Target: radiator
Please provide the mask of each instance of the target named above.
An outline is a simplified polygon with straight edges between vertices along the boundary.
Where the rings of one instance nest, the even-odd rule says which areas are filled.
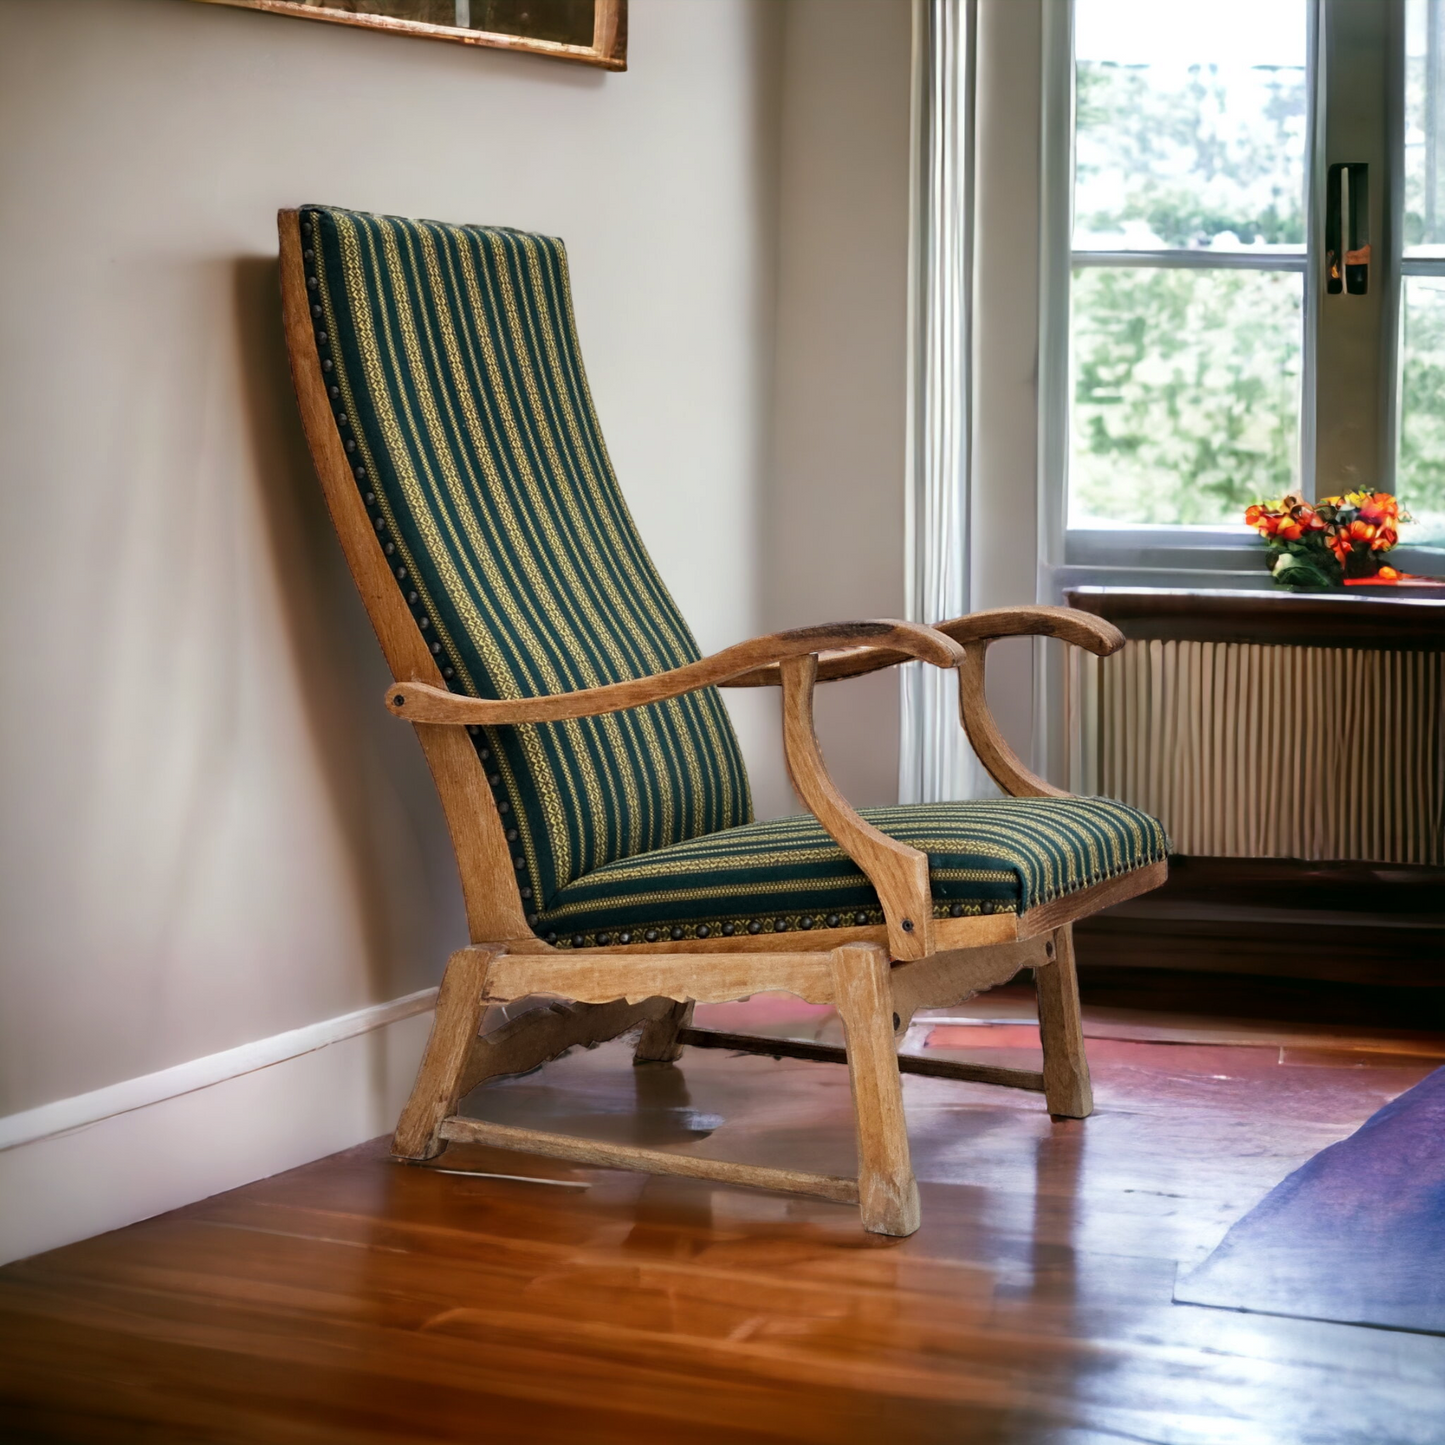
[[[1195,641],[1136,640],[1109,659],[1084,658],[1075,677],[1073,763],[1075,790],[1119,798],[1161,819],[1179,852],[1194,855],[1367,861],[1438,865],[1445,862],[1445,653]]]

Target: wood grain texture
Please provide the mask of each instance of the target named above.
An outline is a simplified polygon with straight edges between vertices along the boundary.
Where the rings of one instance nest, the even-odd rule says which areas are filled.
[[[627,70],[627,0],[595,0],[593,42],[589,46],[403,19],[345,9],[340,3],[334,8],[322,8],[302,0],[201,0],[206,3],[257,10],[283,16],[331,22],[426,39],[539,55],[617,71]]]
[[[682,1052],[680,1034],[691,1026],[695,1005],[691,1002],[667,1001],[668,1006],[644,1026],[634,1052],[634,1064],[677,1062]]]
[[[657,1175],[668,1175],[785,1193],[809,1195],[844,1204],[858,1203],[859,1185],[852,1179],[722,1161],[635,1146],[620,1145],[495,1124],[464,1117],[452,1117],[443,1122],[441,1134],[448,1142],[473,1143],[551,1158],[591,1167],[634,1170]]]
[[[626,70],[628,29],[628,0],[594,0],[594,22],[593,49],[598,58],[597,62],[608,69]]]
[[[777,952],[702,955],[677,951],[643,956],[593,954],[580,950],[529,956],[509,953],[499,958],[487,972],[487,998],[503,1002],[530,994],[551,995],[586,1003],[607,1003],[620,998],[636,1003],[656,997],[683,1002],[723,1002],[746,998],[757,992],[789,992],[810,1002],[832,1002],[832,978],[826,954]]]
[[[989,641],[970,642],[966,649],[967,656],[959,671],[960,719],[973,749],[988,772],[1005,794],[1014,797],[1068,797],[1068,792],[1053,785],[1027,768],[1008,743],[996,723],[988,706],[985,688],[987,650]]]
[[[1018,938],[1034,938],[1161,886],[1169,877],[1169,863],[1162,860],[1038,906],[1018,917],[1017,934]]]
[[[904,1080],[925,1223],[908,1240],[862,1234],[846,1206],[701,1181],[579,1168],[478,1145],[450,1144],[446,1166],[569,1179],[591,1187],[560,1189],[393,1164],[382,1140],[0,1270],[0,1438],[30,1445],[360,1445],[537,1441],[555,1445],[875,1445],[1117,1445],[1121,1442],[1436,1445],[1445,1413],[1445,1339],[1172,1304],[1176,1273],[1212,1250],[1230,1223],[1298,1166],[1439,1065],[1350,1049],[1349,1031],[1309,1047],[1222,1047],[1199,1018],[1183,1043],[1106,1042],[1094,1067],[1100,1110],[1083,1123],[1051,1124],[1032,1096],[917,1077]],[[625,1043],[575,1052],[534,1077],[491,1084],[467,1104],[488,1119],[543,1131],[585,1116],[599,1137],[835,1175],[852,1169],[853,1128],[847,1075],[839,1068],[689,1049],[681,1068],[632,1069]],[[699,1143],[696,1116],[722,1121]]]
[[[575,692],[505,700],[480,699],[459,695],[433,683],[396,681],[387,691],[384,703],[393,714],[409,721],[490,726],[557,721],[600,715],[654,703],[719,684],[757,668],[760,664],[806,657],[824,647],[854,644],[860,639],[874,639],[898,658],[915,658],[945,669],[961,664],[963,648],[930,628],[902,621],[872,620],[811,627],[768,635],[740,643],[685,666],[643,678]]]
[[[934,629],[962,644],[1021,635],[1053,636],[1104,657],[1123,645],[1125,635],[1111,623],[1069,607],[1036,606],[985,610],[936,624]],[[818,682],[823,682],[860,676],[908,661],[908,654],[896,650],[858,647],[819,651]],[[731,678],[719,685],[730,687],[780,686],[781,680],[776,663]]]
[[[888,948],[893,957],[902,960],[924,958],[935,950],[929,856],[886,835],[859,815],[836,788],[826,770],[814,728],[813,699],[818,659],[810,655],[781,662],[784,753],[789,777],[799,797],[830,836],[865,875],[877,894],[885,917]]]
[[[1044,1059],[1043,1075],[1049,1113],[1057,1117],[1084,1119],[1094,1112],[1093,1095],[1083,1033],[1071,928],[1067,924],[1053,933],[1050,963],[1035,970],[1040,1036]]]
[[[688,1027],[680,1031],[679,1043],[692,1048],[716,1049],[755,1054],[779,1059],[786,1058],[846,1065],[848,1061],[846,1048],[761,1035],[749,1035]],[[1042,1071],[972,1063],[899,1053],[896,1062],[901,1074],[1002,1086],[1042,1093],[1045,1087]]]
[[[1185,640],[1272,645],[1350,647],[1396,650],[1439,650],[1445,646],[1445,601],[1437,598],[1297,594],[1281,591],[1238,592],[1116,588],[1078,588],[1066,594],[1072,607],[1113,623],[1129,640]]]
[[[489,964],[496,955],[488,950],[472,947],[456,951],[449,960],[439,990],[431,1031],[411,1095],[403,1110],[391,1145],[398,1158],[420,1160],[435,1157],[443,1147],[439,1129],[443,1119],[454,1111],[463,1091],[463,1074],[472,1058],[484,1007],[484,987]]]
[[[844,1026],[858,1150],[858,1202],[865,1231],[890,1236],[908,1236],[921,1224],[919,1195],[911,1163],[900,1077],[891,1020],[890,962],[886,953],[876,946],[850,945],[830,954],[836,1005]]]
[[[598,1005],[559,1002],[533,1009],[474,1040],[462,1071],[457,1097],[463,1097],[487,1080],[524,1074],[578,1046],[589,1046],[610,1040],[642,1023],[644,1031],[675,1008],[670,1000],[650,999],[635,1004],[621,1001]]]
[[[314,338],[305,274],[299,212],[285,209],[278,216],[283,321],[292,376],[306,438],[338,538],[393,676],[444,685],[440,670],[392,575],[391,565],[370,522],[336,426]],[[461,729],[421,725],[416,729],[441,801],[456,856],[472,941],[505,938],[530,931],[504,830],[481,763],[468,736]]]
[[[1126,636],[1113,622],[1074,607],[1038,606],[1020,606],[979,611],[935,624],[937,630],[965,645],[1024,635],[1052,637],[1101,656],[1108,656],[1122,647]]]
[[[1045,941],[1041,938],[937,953],[927,959],[894,967],[890,977],[896,1033],[905,1033],[917,1009],[948,1007],[962,1003],[977,993],[1010,981],[1023,969],[1041,966],[1046,960]]]

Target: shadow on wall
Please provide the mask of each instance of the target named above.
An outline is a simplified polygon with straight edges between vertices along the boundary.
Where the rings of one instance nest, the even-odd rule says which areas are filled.
[[[246,257],[235,261],[235,307],[243,386],[242,407],[253,445],[260,510],[279,584],[277,589],[316,758],[345,852],[362,932],[371,997],[379,1001],[435,983],[448,952],[468,939],[451,845],[425,762],[409,727],[398,725],[381,704],[390,675],[350,576],[315,476],[292,388],[281,320],[278,266],[274,259]]]

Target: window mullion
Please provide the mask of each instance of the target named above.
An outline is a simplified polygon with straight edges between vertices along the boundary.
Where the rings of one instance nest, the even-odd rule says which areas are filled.
[[[1311,290],[1316,317],[1313,351],[1314,493],[1324,496],[1362,488],[1392,490],[1395,458],[1396,348],[1399,310],[1398,157],[1397,135],[1402,124],[1403,7],[1399,0],[1379,0],[1364,6],[1353,0],[1322,0],[1318,76],[1322,135],[1314,170],[1316,187],[1329,165],[1366,163],[1369,167],[1370,273],[1367,294],[1326,294],[1317,272]],[[1312,250],[1320,245],[1324,205],[1315,204]]]

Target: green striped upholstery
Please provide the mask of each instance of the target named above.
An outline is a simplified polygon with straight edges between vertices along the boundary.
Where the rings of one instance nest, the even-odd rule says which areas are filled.
[[[304,256],[317,342],[340,437],[397,583],[452,690],[474,696],[510,699],[578,690],[653,674],[697,659],[696,644],[646,554],[613,476],[583,373],[573,321],[565,252],[559,240],[503,228],[450,226],[313,206],[302,209]],[[597,719],[471,731],[502,813],[531,924],[562,947],[605,942],[618,935],[691,937],[831,925],[833,918],[880,923],[877,894],[811,816],[753,824],[744,761],[715,688]],[[1107,800],[1028,799],[877,809],[864,814],[885,831],[928,852],[939,915],[1019,911],[1164,857],[1168,843],[1153,819]]]
[[[741,826],[602,867],[561,889],[542,914],[539,930],[562,947],[792,930],[884,921],[875,893],[863,875],[810,814]],[[1150,816],[1110,800],[1031,798],[913,805],[862,810],[862,815],[884,832],[929,854],[935,914],[940,917],[1019,912],[1167,857],[1169,844],[1161,826]]]
[[[645,552],[616,483],[592,406],[575,333],[565,252],[559,240],[503,228],[443,225],[312,206],[302,209],[303,244],[318,346],[343,442],[398,581],[454,692],[507,700],[581,689],[650,675],[697,659],[696,643]],[[728,716],[714,689],[600,718],[486,730],[475,737],[508,827],[529,910],[601,866],[750,821],[751,805],[745,769]]]

